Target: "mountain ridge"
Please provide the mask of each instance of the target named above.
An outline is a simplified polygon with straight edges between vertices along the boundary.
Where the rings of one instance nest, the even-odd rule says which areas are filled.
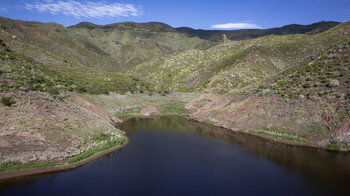
[[[251,29],[229,30],[212,30],[192,29],[187,27],[183,27],[177,28],[179,31],[184,33],[190,36],[197,36],[204,39],[209,39],[214,41],[218,41],[222,39],[222,34],[225,34],[228,39],[235,40],[240,40],[260,37],[261,36],[272,35],[270,34],[279,35],[292,34],[299,33],[304,34],[309,32],[309,33],[313,34],[322,32],[339,24],[339,22],[331,21],[326,22],[322,21],[308,25],[303,25],[295,24],[285,25],[281,27],[277,27],[265,29]],[[326,28],[322,28],[318,30],[316,28],[320,26],[327,26]]]
[[[188,36],[192,37],[196,36],[202,39],[208,39],[212,41],[221,41],[222,35],[225,34],[228,39],[235,40],[239,40],[274,34],[276,35],[295,34],[297,33],[302,34],[308,33],[309,34],[314,34],[322,32],[339,24],[341,22],[331,21],[322,21],[314,23],[307,25],[293,24],[285,25],[281,27],[275,27],[264,29],[249,29],[227,30],[216,30],[198,29],[194,29],[190,27],[173,27],[165,23],[159,22],[150,22],[138,23],[129,21],[127,22],[123,22],[115,23],[104,25],[98,25],[88,22],[83,22],[67,27],[68,28],[102,28],[107,29],[114,28],[120,26],[129,27],[143,27],[146,29],[150,28],[154,31],[159,31],[158,28],[153,28],[156,26],[163,28],[159,28],[164,32],[177,32],[186,34]],[[245,35],[241,35],[243,32]]]

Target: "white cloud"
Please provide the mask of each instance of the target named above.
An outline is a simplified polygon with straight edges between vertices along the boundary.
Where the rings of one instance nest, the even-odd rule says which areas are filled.
[[[101,2],[93,2],[89,1],[82,3],[77,1],[71,0],[46,0],[42,1],[37,1],[33,3],[25,3],[25,9],[34,11],[43,12],[47,12],[56,15],[61,14],[78,18],[84,17],[87,18],[92,18],[113,17],[119,17],[138,16],[143,14],[143,10],[140,6],[136,6],[132,4],[109,3]]]
[[[241,22],[243,23],[232,23],[220,24],[216,24],[211,26],[212,28],[221,29],[261,29],[262,27],[257,25],[253,23]]]

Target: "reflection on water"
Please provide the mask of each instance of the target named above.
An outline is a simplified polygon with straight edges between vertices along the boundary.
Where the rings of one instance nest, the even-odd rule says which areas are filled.
[[[190,122],[184,118],[173,116],[172,117],[142,118],[130,118],[119,127],[126,131],[130,139],[130,143],[122,149],[74,170],[52,174],[12,179],[0,182],[0,195],[71,195],[75,194],[102,195],[225,195],[321,195],[349,195],[350,191],[347,185],[350,179],[350,153],[339,153],[302,147],[291,146],[268,141],[252,136],[200,123]]]
[[[241,133],[234,132],[223,128],[219,128],[214,126],[196,122],[190,122],[182,117],[159,117],[150,119],[140,118],[131,118],[121,125],[121,129],[130,131],[141,130],[152,130],[156,129],[160,130],[177,131],[189,132],[200,136],[201,137],[224,140],[231,143],[232,145],[243,146],[248,148],[247,152],[279,164],[284,167],[297,172],[309,179],[317,183],[331,192],[335,191],[336,192],[345,193],[350,192],[348,185],[350,181],[350,153],[338,152],[333,152],[325,150],[303,147],[294,146],[282,144]]]

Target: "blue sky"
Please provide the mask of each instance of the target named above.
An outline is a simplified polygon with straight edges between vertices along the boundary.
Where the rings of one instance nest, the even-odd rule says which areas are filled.
[[[277,27],[289,24],[309,24],[321,21],[338,21],[342,22],[350,20],[350,0],[246,0],[242,1],[230,0],[121,0],[100,0],[96,1],[70,0],[0,0],[0,16],[16,19],[45,22],[56,22],[66,26],[73,25],[83,21],[87,21],[97,24],[107,24],[126,21],[143,22],[157,21],[166,23],[174,27],[180,27],[185,26],[199,29],[233,29],[256,28],[266,28]]]

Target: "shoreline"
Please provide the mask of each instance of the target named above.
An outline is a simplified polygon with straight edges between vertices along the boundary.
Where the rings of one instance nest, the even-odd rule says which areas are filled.
[[[226,127],[221,125],[211,124],[208,123],[201,120],[201,119],[194,117],[190,115],[185,115],[184,117],[190,121],[198,122],[216,127],[222,128],[230,131],[244,134],[253,136],[264,139],[270,141],[287,145],[294,146],[304,147],[316,149],[325,150],[335,152],[350,152],[350,149],[336,148],[324,146],[321,146],[313,144],[302,143],[284,140],[274,138],[274,137],[264,135],[253,133],[246,131],[242,131]]]
[[[119,117],[121,118],[127,118],[125,119],[132,118],[148,118],[166,116],[181,116],[187,119],[187,120],[205,124],[206,125],[210,125],[218,128],[222,128],[233,132],[240,133],[253,136],[264,139],[270,141],[287,145],[294,146],[304,147],[322,150],[325,150],[333,152],[350,152],[350,149],[338,148],[323,146],[318,145],[314,144],[303,143],[278,139],[271,136],[263,135],[250,132],[246,131],[242,131],[226,127],[221,125],[211,124],[208,123],[200,119],[189,114],[185,115],[179,114],[162,114],[158,115],[153,115],[149,116],[139,115],[127,115]]]
[[[11,170],[0,172],[0,180],[4,180],[14,178],[33,175],[49,173],[53,173],[66,171],[78,168],[107,155],[124,147],[129,143],[129,138],[125,135],[126,139],[124,143],[121,145],[110,148],[103,151],[101,151],[83,160],[79,161],[75,163],[47,167],[37,168],[24,169],[16,170]]]
[[[4,180],[14,178],[33,175],[66,171],[78,168],[84,165],[100,158],[124,147],[129,143],[129,139],[125,134],[126,140],[122,145],[111,148],[97,153],[85,159],[75,163],[70,164],[53,166],[40,168],[32,168],[28,169],[12,170],[0,172],[0,180]],[[350,149],[335,148],[331,147],[321,146],[313,144],[302,143],[284,140],[274,138],[274,137],[252,133],[247,131],[243,131],[237,130],[220,125],[210,124],[202,120],[191,115],[171,114],[162,114],[158,115],[149,116],[139,115],[128,115],[120,117],[125,119],[132,118],[149,118],[165,116],[181,116],[187,119],[187,120],[204,124],[219,128],[222,128],[233,132],[240,133],[256,137],[270,141],[287,145],[303,147],[329,151],[334,152],[350,152]]]
[[[187,115],[179,114],[159,114],[155,115],[148,115],[150,116],[144,115],[128,115],[118,116],[118,118],[122,119],[126,118],[124,119],[135,118],[151,118],[155,117],[170,116],[180,116],[185,117],[188,115],[186,114]]]

